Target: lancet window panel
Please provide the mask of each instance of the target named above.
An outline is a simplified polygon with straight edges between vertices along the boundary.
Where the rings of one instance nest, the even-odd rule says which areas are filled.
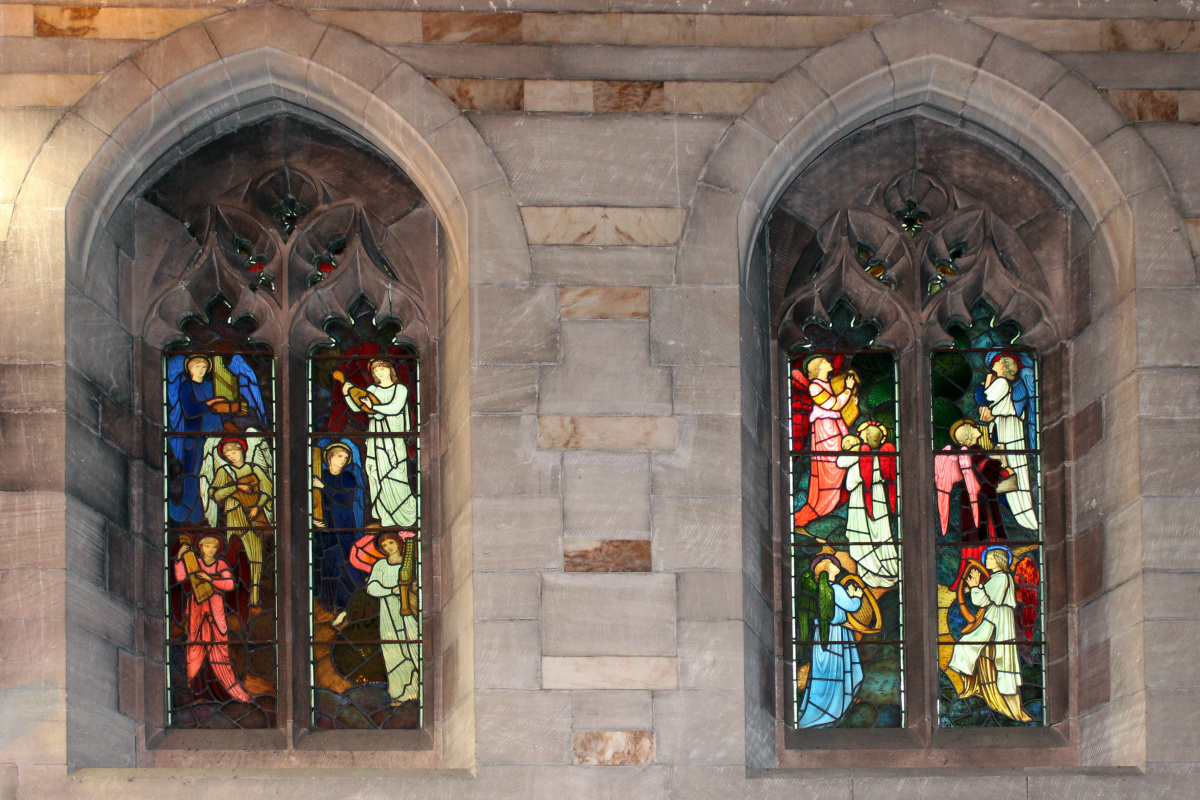
[[[163,488],[163,657],[166,728],[223,730],[283,728],[386,730],[424,728],[428,722],[427,600],[423,575],[430,541],[422,490],[427,418],[421,372],[431,351],[427,307],[437,307],[437,229],[433,213],[404,175],[370,152],[304,120],[272,118],[212,142],[178,163],[141,195],[149,262],[134,271],[144,283],[144,339],[161,355]]]
[[[793,695],[789,712],[796,728],[891,728],[904,726],[904,628],[903,624],[900,471],[901,453],[898,447],[898,406],[895,352],[872,346],[873,325],[856,323],[853,312],[844,304],[835,307],[831,326],[810,325],[803,343],[789,354],[790,468],[792,531],[790,542],[791,654]]]

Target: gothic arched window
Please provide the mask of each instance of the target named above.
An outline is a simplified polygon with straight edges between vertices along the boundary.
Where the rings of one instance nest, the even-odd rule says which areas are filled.
[[[302,729],[419,729],[428,716],[426,587],[421,574],[427,558],[429,403],[422,386],[422,370],[431,370],[437,299],[437,225],[431,210],[409,178],[364,144],[295,116],[277,116],[235,131],[192,150],[143,191],[138,205],[136,295],[143,311],[145,343],[159,355],[162,405],[164,728],[263,729],[295,724]]]
[[[853,741],[853,732],[830,734],[826,728],[902,729],[927,742],[954,729],[1052,727],[1064,720],[1066,681],[1053,679],[1066,662],[1065,611],[1047,590],[1048,581],[1061,580],[1064,496],[1061,452],[1043,451],[1043,431],[1062,417],[1062,335],[1077,328],[1080,287],[1069,277],[1088,237],[1062,191],[994,137],[918,117],[879,123],[838,143],[802,172],[780,199],[766,225],[773,330],[778,346],[788,461],[780,491],[783,509],[784,690],[779,706],[787,735],[799,746],[839,746]],[[896,746],[900,739],[871,739],[878,746]],[[1042,398],[1047,381],[1058,396]]]

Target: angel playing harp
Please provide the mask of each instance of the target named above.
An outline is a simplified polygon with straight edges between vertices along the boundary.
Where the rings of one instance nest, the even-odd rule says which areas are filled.
[[[837,454],[842,440],[849,432],[847,425],[857,418],[857,400],[858,378],[853,371],[834,376],[835,366],[825,355],[813,354],[804,359],[800,370],[792,370],[793,390],[798,408],[793,408],[793,419],[800,429],[793,432],[796,448],[802,448],[807,444],[812,451],[829,451],[831,455],[811,455],[811,471],[806,504],[794,514],[794,527],[801,528],[813,520],[828,514],[844,501],[843,488],[845,468],[838,466]]]
[[[868,627],[878,623],[879,611],[874,599],[856,576],[848,575],[838,580],[843,568],[834,555],[825,552],[813,559],[809,571],[798,579],[797,598],[799,635],[810,641],[811,657],[797,726],[801,728],[820,728],[834,726],[843,719],[854,703],[864,675],[856,643],[863,633],[878,633],[878,628]],[[865,623],[861,616],[871,617]]]
[[[380,648],[388,675],[388,693],[393,706],[419,698],[420,684],[420,612],[416,579],[417,541],[412,531],[386,531],[381,533],[364,535],[355,544],[351,552],[351,564],[368,574],[367,593],[380,600],[379,623]]]
[[[994,545],[984,550],[982,563],[971,558],[962,585],[958,590],[959,604],[967,623],[953,649],[947,670],[954,673],[954,683],[962,698],[980,696],[993,711],[1020,722],[1032,721],[1021,704],[1021,663],[1018,646],[1020,638],[1029,642],[1034,635],[1037,615],[1037,589],[1040,573],[1032,555],[1024,555],[1013,569],[1013,553],[1004,545]],[[971,603],[979,611],[971,612],[963,597],[963,587],[968,589]]]
[[[248,419],[262,427],[270,425],[256,374],[242,356],[236,355],[228,359],[220,355],[172,355],[167,364],[167,400],[168,432],[187,434],[219,433],[238,429],[235,418]],[[206,440],[201,435],[168,436],[170,452],[180,463],[182,490],[177,499],[169,498],[169,516],[172,523],[198,525],[204,521],[204,499],[200,486],[199,472]]]
[[[232,436],[218,440],[214,437],[206,440],[200,480],[206,498],[205,517],[209,527],[227,526],[230,535],[240,537],[250,568],[250,602],[252,615],[261,609],[260,587],[264,554],[265,535],[274,524],[274,465],[269,441],[264,437],[251,437],[254,443],[251,448],[246,437]]]

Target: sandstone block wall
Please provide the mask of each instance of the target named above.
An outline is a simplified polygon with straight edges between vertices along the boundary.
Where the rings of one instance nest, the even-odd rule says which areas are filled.
[[[314,0],[268,5],[180,0],[127,0],[121,5],[0,4],[0,437],[0,747],[0,797],[431,797],[931,797],[1193,797],[1200,758],[1200,462],[1200,370],[1195,253],[1200,253],[1200,107],[1200,13],[1191,2],[967,0],[778,0],[535,0],[396,3]],[[137,540],[128,500],[148,479],[135,454],[147,435],[122,414],[137,364],[105,357],[131,347],[116,295],[80,271],[81,209],[99,205],[105,187],[86,183],[151,147],[125,120],[163,137],[190,100],[171,94],[172,82],[205,68],[225,71],[231,107],[275,99],[344,113],[337,121],[374,139],[411,143],[415,171],[454,178],[427,190],[451,240],[442,363],[446,403],[443,589],[444,722],[435,756],[346,752],[313,759],[283,737],[266,752],[164,755],[148,747],[139,723],[151,702],[135,659],[160,636],[152,614],[132,607],[134,575],[160,566],[154,542]],[[1075,487],[1061,587],[1070,603],[1072,750],[1068,765],[1023,771],[1000,751],[956,768],[869,761],[822,772],[819,754],[790,765],[770,711],[777,659],[768,517],[771,428],[763,297],[750,278],[756,228],[813,143],[835,141],[865,116],[901,109],[904,85],[932,86],[953,69],[984,76],[961,88],[959,109],[1028,105],[991,125],[1083,198],[1106,252],[1093,260],[1091,325],[1072,341],[1067,480]],[[88,263],[120,260],[121,220],[112,219]],[[887,103],[872,94],[871,69],[888,74]],[[277,82],[237,83],[257,68]],[[283,72],[306,65],[285,94]],[[410,130],[382,113],[398,106]]]

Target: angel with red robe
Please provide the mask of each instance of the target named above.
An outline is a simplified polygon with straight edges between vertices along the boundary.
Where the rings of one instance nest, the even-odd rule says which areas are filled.
[[[849,555],[856,561],[859,575],[868,586],[886,590],[899,581],[900,563],[893,536],[891,517],[897,510],[897,478],[896,461],[894,445],[887,441],[887,428],[878,422],[868,421],[858,425],[857,436],[846,436],[840,443],[841,451],[857,451],[862,454],[843,454],[837,458],[836,465],[845,472],[844,488],[849,494],[846,531]]]
[[[229,649],[229,622],[227,618],[226,597],[237,590],[237,582],[228,563],[217,556],[224,548],[223,537],[216,533],[205,533],[194,543],[199,552],[198,558],[189,537],[182,536],[173,571],[174,579],[187,595],[185,616],[187,632],[186,661],[186,675],[194,690],[202,692],[209,688],[200,671],[206,664],[230,697],[241,702],[251,702],[252,698],[235,675]]]
[[[798,448],[806,446],[813,451],[828,451],[832,455],[814,455],[810,457],[811,470],[807,499],[804,506],[794,514],[794,526],[799,529],[815,519],[829,514],[846,499],[843,486],[846,468],[838,466],[838,455],[842,439],[849,433],[843,410],[856,399],[858,382],[854,372],[845,374],[840,381],[831,377],[836,367],[825,355],[813,354],[804,359],[800,370],[792,369],[793,393],[800,408],[793,408],[794,441]],[[835,390],[835,382],[843,388]]]
[[[957,591],[968,561],[978,560],[988,545],[1008,539],[1002,520],[998,486],[1012,475],[1005,466],[986,452],[990,447],[984,440],[985,428],[970,420],[962,419],[951,426],[950,437],[959,446],[946,445],[941,453],[935,456],[935,477],[941,534],[947,535],[953,489],[963,483],[957,506],[960,541],[971,544],[962,548],[959,572],[950,588]]]

